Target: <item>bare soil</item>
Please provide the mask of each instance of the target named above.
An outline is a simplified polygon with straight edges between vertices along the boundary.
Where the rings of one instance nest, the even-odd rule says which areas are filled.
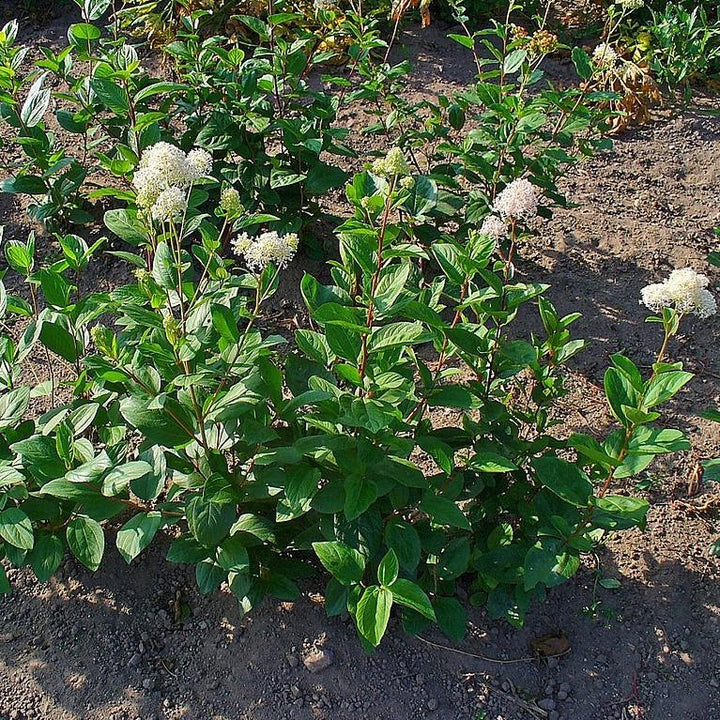
[[[319,583],[309,582],[299,602],[268,604],[242,619],[230,593],[199,596],[191,570],[166,564],[161,542],[126,567],[108,537],[107,563],[93,575],[69,559],[57,577],[40,586],[28,571],[10,571],[16,593],[0,600],[0,720],[285,720],[413,720],[424,717],[440,720],[709,720],[720,717],[720,565],[708,550],[720,531],[718,488],[709,484],[689,493],[698,461],[720,452],[720,431],[697,414],[720,403],[719,320],[688,322],[670,354],[699,375],[671,408],[668,423],[690,432],[694,450],[655,466],[642,478],[652,503],[647,532],[633,531],[616,537],[569,582],[533,608],[523,630],[489,620],[482,609],[470,609],[471,629],[466,640],[454,646],[435,633],[422,639],[405,637],[394,618],[387,639],[372,657],[364,654],[347,619],[327,619],[317,596]],[[661,115],[651,124],[618,137],[614,151],[579,166],[563,183],[573,207],[559,211],[521,251],[520,273],[552,285],[550,296],[563,312],[582,311],[575,333],[590,344],[573,365],[568,401],[558,410],[565,429],[596,433],[610,422],[599,387],[610,354],[622,350],[646,367],[659,340],[657,326],[645,324],[638,294],[643,285],[663,278],[674,267],[690,266],[709,273],[707,253],[717,247],[712,229],[720,224],[720,122],[710,101],[695,109]],[[402,36],[417,65],[417,92],[433,92],[468,81],[472,69],[458,61],[440,29]],[[295,289],[303,258],[287,277],[279,314],[284,323],[300,312]],[[27,227],[17,200],[0,199],[0,221],[19,234]],[[538,659],[532,641],[553,636],[562,656]],[[315,649],[326,653],[330,666],[312,674],[302,661]],[[51,42],[65,31],[57,25],[36,34],[38,42]],[[115,264],[98,267],[99,280],[114,284]],[[619,589],[606,589],[597,582],[599,575],[620,581]]]

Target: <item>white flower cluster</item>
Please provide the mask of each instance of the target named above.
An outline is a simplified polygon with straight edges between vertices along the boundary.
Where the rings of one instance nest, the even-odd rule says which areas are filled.
[[[504,220],[529,220],[537,215],[538,199],[534,185],[526,179],[520,178],[513,181],[501,192],[496,197],[492,208]]]
[[[695,314],[702,318],[707,318],[717,312],[717,304],[715,298],[707,289],[710,280],[704,274],[696,273],[691,267],[672,271],[668,279],[663,282],[649,285],[642,289],[641,294],[643,304],[654,312],[659,312],[664,308],[673,308],[684,314]]]
[[[619,58],[617,51],[610,45],[606,43],[600,43],[593,51],[592,59],[597,66],[608,68],[613,67],[617,62]]]
[[[485,218],[480,229],[480,234],[484,235],[497,241],[503,239],[507,234],[507,224],[497,216],[492,215]]]
[[[182,216],[187,208],[186,193],[180,187],[174,186],[170,186],[160,193],[151,207],[150,210],[151,217],[158,222],[175,220]]]
[[[133,184],[137,192],[136,200],[138,205],[148,211],[155,220],[171,219],[184,211],[185,190],[202,177],[210,173],[212,166],[212,156],[205,150],[195,149],[186,154],[180,149],[166,142],[159,142],[145,150],[133,178]],[[182,210],[179,199],[182,195]]]
[[[314,7],[316,12],[323,11],[333,10],[337,9],[337,3],[333,0],[314,0]]]
[[[394,147],[389,150],[385,157],[377,160],[373,162],[371,168],[373,173],[387,178],[408,176],[410,173],[410,168],[404,155],[400,148]]]
[[[248,268],[256,272],[260,272],[270,263],[280,268],[284,268],[291,262],[297,251],[299,243],[299,237],[293,233],[281,235],[274,231],[269,231],[252,238],[245,233],[238,236],[232,243],[235,254],[243,256]]]
[[[229,218],[235,218],[241,215],[244,210],[238,191],[234,188],[228,187],[221,191],[220,207]]]
[[[617,4],[621,6],[623,9],[631,11],[641,8],[644,4],[644,0],[617,0]]]

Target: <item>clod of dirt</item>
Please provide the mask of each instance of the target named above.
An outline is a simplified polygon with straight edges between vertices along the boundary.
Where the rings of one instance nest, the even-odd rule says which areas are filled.
[[[567,653],[570,649],[570,644],[564,633],[560,632],[559,634],[555,635],[550,634],[544,635],[534,638],[531,642],[534,651],[539,655],[543,657],[552,657],[561,655]]]
[[[327,650],[317,648],[313,648],[303,659],[304,666],[312,673],[315,674],[324,670],[332,664],[333,662],[332,654]]]

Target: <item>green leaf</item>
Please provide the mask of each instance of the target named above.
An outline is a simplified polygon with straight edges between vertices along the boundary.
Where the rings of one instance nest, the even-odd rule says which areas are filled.
[[[340,357],[348,360],[352,363],[356,363],[360,355],[362,347],[362,337],[359,333],[347,328],[332,324],[328,324],[326,328],[326,339],[327,343],[334,354]]]
[[[84,17],[91,21],[97,20],[101,18],[103,14],[107,11],[111,4],[112,0],[85,0],[82,4]]]
[[[370,507],[377,497],[377,490],[375,484],[359,474],[354,474],[347,477],[345,484],[345,495],[344,512],[347,520],[351,521],[357,518]]]
[[[67,481],[75,483],[90,483],[98,481],[106,471],[111,467],[112,462],[106,451],[101,451],[100,454],[66,473],[65,478]]]
[[[518,71],[527,58],[527,51],[523,49],[516,49],[509,53],[505,59],[503,65],[503,71],[507,74],[512,74]]]
[[[75,339],[65,328],[58,324],[53,322],[44,321],[41,326],[40,339],[47,348],[70,363],[74,363],[77,359],[78,355],[78,346]]]
[[[419,585],[409,580],[401,578],[394,582],[389,589],[392,593],[394,601],[419,613],[428,619],[434,621],[436,620],[435,612],[429,598]]]
[[[594,68],[589,56],[581,47],[574,47],[571,56],[578,74],[583,80],[587,80],[591,78],[594,72]]]
[[[544,486],[570,504],[581,507],[586,507],[593,494],[592,485],[583,471],[575,465],[552,455],[535,458],[532,462],[537,478]]]
[[[532,589],[539,584],[547,586],[551,584],[554,578],[553,568],[557,565],[558,560],[554,551],[538,546],[534,546],[528,550],[524,562],[524,587],[526,591]]]
[[[467,467],[478,472],[497,473],[502,473],[517,470],[517,466],[513,462],[501,455],[491,452],[481,452],[469,459]]]
[[[606,395],[611,409],[616,418],[627,426],[628,421],[622,408],[625,406],[637,408],[640,402],[640,394],[627,376],[615,367],[607,368],[604,378],[604,386]]]
[[[200,496],[194,495],[187,503],[186,507],[188,526],[198,542],[208,547],[217,547],[228,534],[236,518],[234,505],[212,501],[207,501]]]
[[[8,543],[13,546],[22,550],[32,550],[34,542],[32,523],[26,514],[18,508],[12,507],[0,512],[0,536]]]
[[[64,550],[64,545],[61,539],[54,534],[46,533],[39,533],[35,539],[34,547],[30,552],[27,559],[37,578],[41,582],[46,582],[55,572],[62,561]]]
[[[355,549],[336,541],[313,542],[313,549],[323,565],[337,581],[344,585],[358,583],[362,580],[365,569],[365,558]]]
[[[125,420],[144,435],[146,441],[155,445],[160,445],[171,448],[186,444],[190,441],[194,422],[188,411],[177,403],[168,400],[162,409],[152,409],[148,407],[149,399],[137,396],[130,396],[122,399],[120,403],[120,412]]]
[[[146,86],[137,92],[134,97],[134,102],[137,103],[159,94],[164,94],[176,91],[185,91],[189,89],[187,85],[180,83],[165,81],[158,81]]]
[[[114,467],[107,475],[104,479],[102,491],[105,496],[112,496],[120,494],[128,489],[130,482],[146,476],[152,472],[153,468],[149,463],[142,461],[133,461]]]
[[[457,42],[467,49],[473,49],[475,44],[474,38],[467,35],[449,34],[448,37]]]
[[[710,410],[703,412],[700,416],[711,421],[715,422],[720,423],[720,410]]]
[[[438,597],[433,600],[432,604],[436,616],[437,622],[442,632],[450,639],[456,642],[460,642],[465,636],[467,629],[467,612],[464,606],[454,597]]]
[[[48,184],[42,177],[28,174],[19,174],[13,179],[8,179],[2,182],[1,188],[4,192],[18,194],[45,195],[48,191]],[[28,266],[27,260],[29,259],[26,255],[23,248],[19,246],[9,246],[6,250],[6,254],[9,262],[13,268],[17,270],[19,266]]]
[[[35,81],[31,87],[27,97],[20,112],[20,117],[24,125],[28,128],[34,127],[41,122],[50,103],[51,91],[43,87],[47,73],[43,73]]]
[[[388,547],[394,551],[402,568],[409,572],[414,572],[417,567],[421,557],[421,542],[418,534],[414,527],[405,521],[398,519],[394,519],[385,527],[385,541]]]
[[[325,607],[328,618],[340,615],[346,611],[348,599],[348,588],[332,578],[327,583],[325,594]]]
[[[467,571],[471,555],[470,540],[466,537],[456,537],[449,542],[445,548],[440,554],[437,565],[437,574],[440,579],[444,581],[448,581],[453,580],[459,577]]]
[[[332,354],[329,347],[328,342],[322,334],[311,330],[300,329],[295,332],[295,339],[299,349],[309,358],[324,365],[328,364],[332,358]]]
[[[100,566],[105,548],[105,542],[103,530],[99,523],[88,517],[80,516],[73,519],[68,525],[66,531],[66,538],[71,551],[76,558],[91,571],[95,572]]]
[[[701,463],[704,471],[703,476],[703,481],[720,482],[720,458],[707,459]]]
[[[229,307],[217,304],[213,304],[211,308],[211,313],[213,325],[223,339],[230,343],[237,343],[240,337],[236,319]]]
[[[30,386],[23,386],[0,396],[0,431],[13,428],[20,423],[29,404],[30,398]]]
[[[393,347],[401,347],[410,346],[421,341],[427,339],[422,323],[398,322],[375,329],[371,335],[368,347],[370,352],[375,352]]]
[[[128,564],[143,550],[148,546],[163,523],[161,512],[151,511],[147,513],[140,513],[127,522],[118,532],[116,542],[119,552]]]
[[[227,576],[227,572],[216,563],[211,560],[207,559],[196,564],[196,581],[199,589],[202,594],[207,594],[218,588],[223,581]]]
[[[148,239],[146,233],[138,219],[137,211],[132,209],[113,209],[107,211],[104,215],[104,223],[109,230],[126,242],[133,245],[140,245]]]
[[[694,377],[693,374],[681,371],[667,371],[656,374],[649,386],[644,398],[643,404],[645,408],[651,408],[666,401],[672,397],[686,384]]]
[[[230,529],[230,534],[243,533],[251,535],[261,541],[275,543],[274,527],[272,522],[266,518],[256,515],[247,513],[240,516]]]
[[[649,507],[649,503],[645,499],[625,496],[605,496],[596,500],[597,507],[593,516],[594,523],[599,527],[611,530],[619,530],[634,527],[644,528]]]
[[[217,562],[225,571],[243,572],[249,569],[249,555],[243,539],[240,535],[235,535],[228,538],[220,545],[217,555]]]
[[[325,195],[330,189],[341,187],[346,181],[348,177],[348,173],[338,167],[321,162],[317,162],[312,165],[305,182],[305,189],[308,194],[313,195]]]
[[[68,31],[68,39],[71,44],[82,49],[87,50],[88,43],[97,40],[102,36],[99,28],[89,23],[77,23],[69,26]]]
[[[584,456],[592,462],[614,467],[620,464],[618,460],[607,454],[599,443],[592,437],[587,435],[574,433],[570,437],[567,442],[569,446],[574,448],[578,451],[579,455]]]
[[[178,564],[191,564],[196,563],[208,557],[209,550],[201,545],[193,537],[182,537],[173,541],[169,547],[166,559],[170,562]]]
[[[172,252],[168,243],[164,241],[160,241],[157,246],[153,261],[152,273],[153,277],[159,286],[167,290],[171,290],[177,287],[178,276]]]
[[[90,80],[90,87],[100,101],[112,112],[121,117],[126,117],[130,110],[130,102],[127,92],[123,86],[112,80],[96,77]]]
[[[449,475],[451,474],[454,468],[454,449],[434,435],[418,435],[417,440],[419,447],[430,455],[442,471]]]
[[[383,586],[390,586],[397,580],[399,571],[399,563],[398,558],[394,551],[390,549],[379,565],[377,575],[379,584]]]
[[[471,530],[471,526],[469,521],[460,508],[450,499],[430,494],[427,494],[423,499],[420,505],[420,509],[429,515],[435,524],[442,525],[447,525],[466,530]]]
[[[11,593],[11,586],[6,573],[4,566],[0,564],[0,595],[6,595]]]
[[[358,603],[356,610],[356,621],[359,632],[373,647],[377,647],[385,633],[389,619],[394,595],[389,589],[373,586],[366,588]]]

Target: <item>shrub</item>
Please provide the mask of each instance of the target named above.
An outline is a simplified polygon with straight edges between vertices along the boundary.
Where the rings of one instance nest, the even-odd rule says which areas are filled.
[[[331,262],[332,284],[323,285],[307,274],[301,288],[315,327],[297,330],[294,351],[279,353],[277,336],[264,336],[257,327],[264,301],[276,290],[280,270],[294,255],[297,239],[275,233],[239,237],[234,243],[249,271],[219,256],[221,227],[232,223],[233,201],[226,195],[217,222],[197,209],[195,181],[174,178],[197,177],[196,157],[162,148],[143,170],[160,160],[184,192],[185,207],[161,199],[132,218],[144,253],[120,253],[136,270],[136,282],[109,292],[78,297],[71,278],[96,252],[75,236],[60,237],[63,259],[37,269],[33,243],[8,243],[5,257],[46,307],[1,293],[3,317],[26,316],[31,320],[19,343],[4,335],[2,417],[2,550],[12,565],[28,564],[42,581],[60,565],[66,547],[92,571],[102,563],[106,526],[122,522],[115,539],[119,552],[130,563],[162,529],[172,534],[168,560],[195,565],[199,590],[207,593],[225,582],[246,612],[266,595],[290,600],[298,594],[296,581],[313,571],[313,551],[331,576],[325,595],[329,614],[350,611],[367,645],[379,644],[393,604],[402,607],[404,626],[413,633],[434,619],[451,638],[463,635],[465,614],[455,595],[458,582],[469,583],[472,603],[486,603],[491,614],[519,625],[531,601],[577,572],[582,552],[589,552],[606,532],[645,524],[646,501],[607,493],[613,481],[637,474],[657,455],[688,447],[680,431],[653,428],[657,408],[692,377],[662,356],[681,319],[680,311],[662,310],[665,343],[648,381],[626,356],[615,355],[604,386],[619,426],[602,442],[586,435],[554,436],[552,408],[563,395],[563,366],[584,344],[570,338],[569,327],[578,315],[560,317],[543,294],[547,287],[515,279],[513,257],[538,201],[533,185],[519,180],[496,199],[496,219],[481,232],[422,240],[439,202],[435,184],[428,176],[412,175],[402,153],[395,150],[346,186],[354,216],[338,228],[341,261]],[[62,372],[36,387],[21,384],[19,364],[39,347],[63,367]],[[512,321],[535,305],[543,330],[523,340],[511,332]],[[681,302],[676,293],[647,295],[654,308]],[[30,399],[46,397],[51,407],[40,415],[29,410]],[[71,396],[59,402],[60,386]],[[450,422],[438,425],[436,411]]]
[[[368,649],[380,643],[395,605],[409,633],[435,622],[453,639],[465,633],[465,611],[457,596],[460,585],[493,616],[520,625],[531,602],[573,575],[607,533],[645,525],[648,502],[610,489],[645,469],[656,456],[690,447],[681,431],[656,426],[658,409],[692,378],[679,364],[666,361],[669,343],[688,312],[705,317],[716,310],[705,277],[685,268],[641,292],[663,331],[662,347],[647,379],[628,357],[614,354],[603,384],[615,425],[605,438],[559,431],[554,413],[565,392],[566,365],[585,344],[570,335],[577,314],[560,316],[545,295],[548,286],[519,278],[514,266],[540,215],[561,199],[554,181],[599,138],[592,86],[603,64],[578,49],[572,54],[585,87],[530,93],[554,37],[544,31],[529,38],[504,24],[456,38],[477,55],[479,81],[473,90],[431,108],[428,133],[413,132],[353,177],[344,187],[351,214],[335,229],[338,251],[325,282],[307,273],[300,284],[310,321],[290,338],[265,333],[264,308],[298,249],[304,194],[321,193],[344,179],[324,158],[343,149],[332,121],[344,96],[312,90],[307,82],[308,39],[275,35],[287,17],[249,22],[269,42],[250,56],[197,33],[193,17],[169,50],[178,60],[179,83],[150,78],[122,37],[104,39],[92,23],[105,6],[91,1],[84,4],[85,22],[70,28],[72,50],[45,54],[41,67],[63,79],[78,110],[57,117],[84,139],[99,127],[109,148],[95,151],[99,163],[126,185],[98,188],[93,196],[115,198],[104,224],[129,247],[111,252],[134,269],[134,281],[106,292],[80,293],[82,274],[102,245],[58,231],[59,257],[37,258],[34,236],[5,243],[6,264],[24,281],[26,299],[0,288],[0,556],[47,581],[68,551],[93,572],[101,565],[109,529],[124,560],[133,561],[161,531],[170,536],[169,561],[193,565],[201,593],[226,584],[245,613],[267,596],[288,600],[299,594],[298,581],[324,567],[328,613],[350,612]],[[19,139],[40,155],[52,136],[42,120],[50,98],[41,74],[22,103],[15,71],[22,60],[12,24],[5,29],[8,92],[5,116],[20,124]],[[403,73],[373,57],[383,44],[372,25],[356,15],[357,98],[381,99]],[[15,178],[46,178],[74,164],[61,157],[57,169],[43,155],[38,176],[31,161]],[[23,365],[42,352],[50,375],[29,385]],[[93,66],[90,76],[72,76],[72,53]],[[527,337],[516,329],[521,316],[535,328]],[[0,591],[10,590],[5,565],[0,565]],[[424,168],[413,153],[428,146]],[[478,39],[491,59],[475,51]]]

